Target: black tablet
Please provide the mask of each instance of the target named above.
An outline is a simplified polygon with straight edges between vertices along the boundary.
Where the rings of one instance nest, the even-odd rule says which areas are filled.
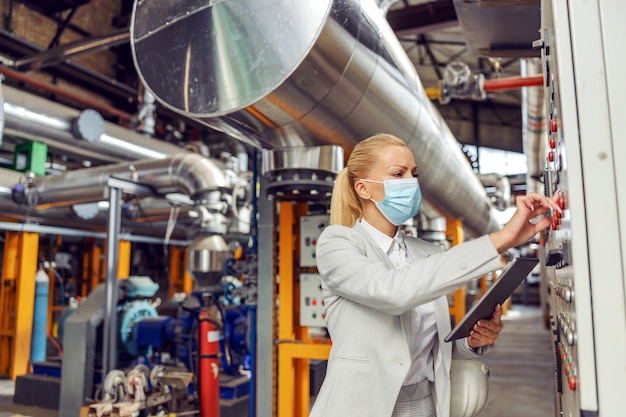
[[[538,259],[534,258],[530,258],[518,257],[508,264],[497,279],[493,282],[491,286],[485,293],[470,309],[456,326],[445,338],[446,342],[469,336],[471,330],[477,321],[484,319],[491,318],[496,305],[501,304],[506,300],[527,276],[538,263]]]

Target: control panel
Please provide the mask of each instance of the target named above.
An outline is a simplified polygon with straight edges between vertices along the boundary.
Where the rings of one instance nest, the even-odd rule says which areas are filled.
[[[325,327],[325,317],[323,299],[321,287],[321,277],[317,274],[300,274],[300,326]]]
[[[315,251],[318,238],[325,227],[329,224],[330,220],[329,215],[313,215],[300,218],[300,267],[316,267]]]
[[[559,193],[558,204],[560,208],[545,238],[545,264],[549,291],[550,327],[554,352],[556,415],[566,417],[590,417],[620,415],[623,411],[620,391],[626,382],[626,306],[624,298],[626,279],[624,270],[626,226],[626,185],[616,179],[626,177],[626,146],[623,139],[626,123],[623,111],[626,105],[626,84],[616,69],[626,64],[626,56],[620,51],[619,40],[626,36],[625,26],[617,17],[626,14],[626,3],[620,0],[602,0],[591,2],[572,0],[541,0],[542,19],[541,38],[534,45],[541,48],[547,122],[547,150],[543,182],[547,197]]]
[[[321,285],[321,277],[317,274],[315,252],[318,238],[323,230],[329,225],[330,219],[329,215],[326,214],[322,215],[313,215],[300,218],[300,267],[301,271],[300,278],[300,325],[312,327],[325,327],[325,320],[323,300]]]

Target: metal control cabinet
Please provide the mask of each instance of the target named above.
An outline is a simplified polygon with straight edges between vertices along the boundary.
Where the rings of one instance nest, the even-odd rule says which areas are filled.
[[[305,216],[300,219],[300,267],[305,270],[310,270],[310,273],[300,273],[300,326],[325,327],[325,320],[323,298],[321,287],[321,277],[317,274],[315,252],[318,238],[323,230],[329,225],[330,221],[329,214]]]
[[[321,327],[326,327],[323,298],[321,287],[321,277],[317,274],[300,274],[300,326]]]
[[[329,215],[313,215],[300,218],[300,267],[316,267],[315,251],[316,249],[317,240],[325,227],[329,225],[330,219]]]
[[[623,398],[626,381],[626,276],[625,272],[626,246],[626,79],[622,74],[626,59],[622,44],[626,36],[626,3],[622,0],[543,0],[541,4],[542,16],[541,40],[536,43],[542,50],[549,142],[544,183],[547,196],[560,190],[562,211],[546,235],[546,262],[550,293],[550,322],[554,352],[556,415],[566,417],[618,416],[624,414]]]

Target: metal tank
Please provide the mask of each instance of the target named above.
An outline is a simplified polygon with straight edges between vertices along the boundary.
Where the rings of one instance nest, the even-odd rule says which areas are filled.
[[[499,229],[485,192],[449,129],[426,95],[415,69],[374,0],[259,0],[191,1],[161,0],[135,2],[131,25],[131,47],[137,70],[142,81],[163,105],[253,146],[275,150],[324,145],[339,145],[349,152],[356,143],[375,133],[390,133],[404,139],[414,154],[420,171],[420,180],[425,198],[444,213],[461,219],[469,232],[477,235]]]

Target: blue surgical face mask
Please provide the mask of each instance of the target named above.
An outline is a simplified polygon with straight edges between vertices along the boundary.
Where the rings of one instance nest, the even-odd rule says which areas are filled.
[[[370,198],[384,217],[391,223],[397,227],[413,217],[418,213],[421,203],[422,195],[417,177],[404,179],[379,181],[363,179],[361,181],[384,184],[385,197],[382,201],[378,202]]]

